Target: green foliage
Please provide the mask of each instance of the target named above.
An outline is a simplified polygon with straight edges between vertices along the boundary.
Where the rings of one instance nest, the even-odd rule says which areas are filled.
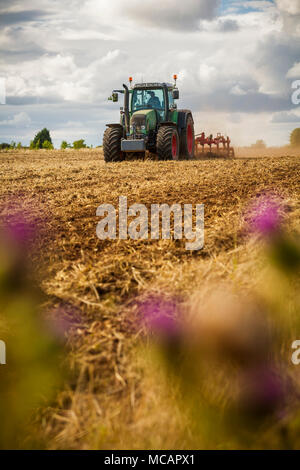
[[[73,144],[73,148],[76,149],[86,148],[87,147],[85,143],[84,144],[84,139],[80,139],[82,140],[74,141]]]
[[[43,146],[42,144],[43,149],[52,150],[54,149],[54,147],[52,143],[47,140],[45,142],[44,140]]]
[[[296,147],[300,147],[300,128],[295,128],[297,129],[294,129],[290,136],[290,142],[291,146]]]
[[[29,146],[30,150],[31,150],[35,149],[35,145],[33,140],[31,141],[30,142],[30,148]]]
[[[33,148],[43,148],[43,145],[45,141],[51,142],[49,143],[52,144],[52,141],[49,130],[45,128],[38,132],[34,138],[33,142],[34,146]]]
[[[13,141],[12,141],[9,147],[9,149],[13,150],[14,149],[16,148],[16,143]]]
[[[19,150],[22,149],[22,145],[20,141],[19,143],[18,143],[16,148]]]
[[[6,143],[1,143],[0,146],[0,150],[8,149],[10,146],[10,144]]]
[[[71,148],[71,145],[66,142],[67,141],[62,141],[60,149],[61,148],[62,150],[67,148]]]

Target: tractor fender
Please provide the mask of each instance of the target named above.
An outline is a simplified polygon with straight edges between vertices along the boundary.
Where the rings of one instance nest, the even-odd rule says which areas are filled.
[[[187,125],[187,122],[188,116],[192,116],[191,117],[193,121],[194,122],[191,110],[178,110],[178,128],[181,134],[182,129],[185,129]]]
[[[113,123],[111,124],[106,124],[106,127],[113,128],[122,128],[123,130],[123,126],[121,124],[117,123]]]
[[[163,122],[159,124],[159,127],[170,126],[176,127],[177,129],[177,124],[172,121],[165,121],[167,122]]]

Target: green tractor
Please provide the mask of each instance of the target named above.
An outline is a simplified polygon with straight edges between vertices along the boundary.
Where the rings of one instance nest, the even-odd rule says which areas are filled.
[[[168,83],[143,83],[128,87],[124,84],[122,90],[114,90],[110,99],[114,102],[118,102],[119,94],[124,94],[124,105],[121,109],[120,124],[107,124],[107,128],[104,133],[103,144],[104,158],[106,162],[116,162],[123,161],[127,155],[144,158],[147,152],[157,155],[159,160],[167,160],[190,159],[194,157],[195,145],[194,122],[191,110],[178,110],[175,102],[179,97],[179,91],[176,85],[177,76],[174,75],[175,85]],[[130,85],[133,79],[130,78]]]

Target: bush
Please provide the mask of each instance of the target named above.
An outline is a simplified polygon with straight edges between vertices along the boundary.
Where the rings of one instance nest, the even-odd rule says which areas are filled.
[[[40,148],[44,148],[43,146],[44,142],[48,141],[51,145],[52,143],[52,141],[49,130],[45,128],[38,132],[34,138],[33,143],[33,147],[31,147],[36,149]]]
[[[18,143],[16,148],[19,150],[22,149],[22,145],[20,141],[19,143]]]
[[[10,146],[10,144],[6,143],[1,143],[0,146],[0,150],[8,149]]]
[[[86,148],[87,147],[85,143],[84,144],[84,139],[80,139],[82,140],[74,141],[73,144],[73,148],[76,149]]]
[[[61,145],[61,149],[71,148],[71,145],[66,142],[67,141],[62,141]]]
[[[45,142],[44,140],[43,146],[42,144],[43,149],[52,150],[54,149],[54,147],[52,143],[47,140]]]
[[[295,128],[297,129],[294,129],[290,136],[290,142],[291,146],[296,147],[300,147],[300,128]]]

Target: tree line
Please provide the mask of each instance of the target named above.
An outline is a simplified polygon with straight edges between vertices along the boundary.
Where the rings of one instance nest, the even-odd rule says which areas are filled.
[[[0,149],[28,149],[32,150],[45,149],[50,150],[54,149],[54,147],[50,133],[50,132],[46,127],[36,134],[33,140],[31,140],[29,147],[24,147],[20,141],[17,145],[13,140],[10,144],[6,143],[0,144]],[[84,139],[74,141],[72,144],[64,140],[61,144],[60,148],[63,149],[73,148],[74,149],[89,148],[93,148],[93,146],[89,147],[85,143]]]
[[[0,150],[9,149],[29,149],[33,150],[38,149],[46,149],[50,150],[54,149],[51,137],[50,132],[46,127],[36,134],[34,138],[30,143],[29,147],[22,146],[20,141],[17,145],[14,141],[9,144],[7,143],[0,143]],[[65,149],[70,149],[93,148],[93,146],[88,147],[85,143],[84,138],[79,140],[75,141],[71,144],[64,140],[62,142],[60,148],[64,150]],[[293,147],[300,147],[300,128],[295,128],[290,135],[290,145]],[[259,140],[251,147],[260,148],[265,148],[266,146],[263,140]]]

